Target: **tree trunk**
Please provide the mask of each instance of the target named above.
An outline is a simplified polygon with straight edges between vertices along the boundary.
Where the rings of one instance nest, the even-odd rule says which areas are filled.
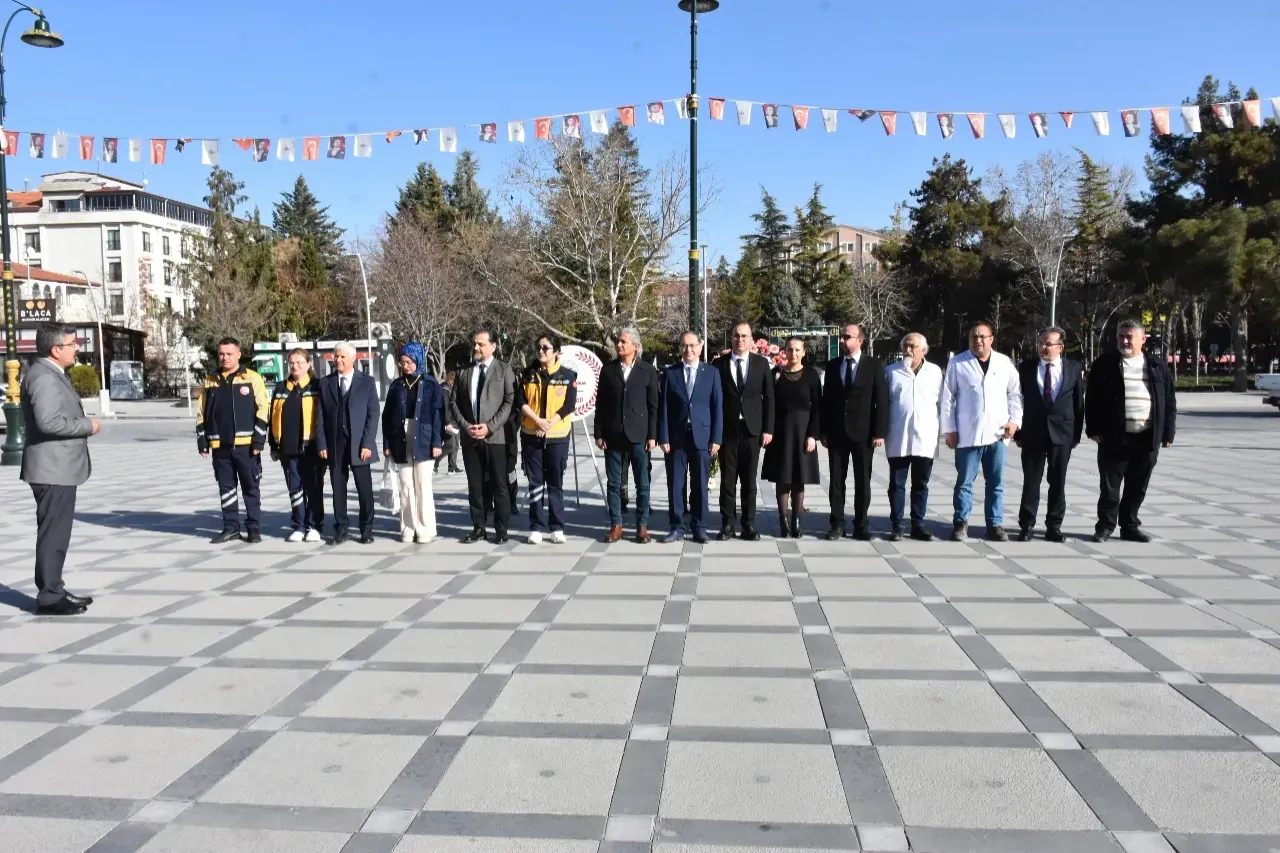
[[[1199,386],[1200,372],[1201,344],[1201,338],[1197,335],[1194,339],[1194,358],[1195,362],[1194,373],[1194,385]]]
[[[1234,373],[1232,391],[1236,393],[1243,393],[1247,391],[1248,385],[1248,317],[1247,310],[1242,307],[1233,307],[1232,345],[1235,357]]]

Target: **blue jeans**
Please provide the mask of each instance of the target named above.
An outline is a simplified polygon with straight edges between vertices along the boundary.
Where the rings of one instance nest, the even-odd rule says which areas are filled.
[[[635,504],[638,526],[648,526],[650,507],[650,457],[643,442],[632,445],[611,446],[606,450],[607,502],[611,526],[623,526],[621,503],[621,486],[624,468],[630,466],[636,489]]]
[[[890,481],[888,493],[891,523],[895,530],[902,526],[906,502],[906,491],[908,480],[910,481],[910,518],[913,527],[922,525],[926,517],[929,492],[929,485],[934,459],[927,457],[889,457]]]
[[[565,440],[554,441],[522,434],[522,456],[528,486],[530,530],[540,532],[564,530],[563,480],[570,444]]]
[[[980,466],[985,484],[985,520],[988,527],[1003,526],[1003,478],[1006,455],[1006,445],[1002,440],[986,446],[957,448],[955,452],[957,479],[954,491],[954,523],[967,522],[972,506],[973,485]]]

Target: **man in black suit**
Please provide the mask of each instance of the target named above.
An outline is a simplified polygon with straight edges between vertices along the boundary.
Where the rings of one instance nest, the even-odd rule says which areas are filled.
[[[1118,352],[1103,354],[1091,365],[1085,393],[1086,435],[1098,444],[1100,492],[1094,542],[1106,542],[1119,522],[1121,539],[1145,543],[1151,539],[1142,529],[1138,513],[1161,448],[1171,447],[1176,432],[1176,401],[1174,381],[1163,359],[1142,352],[1147,337],[1144,326],[1134,320],[1121,323],[1117,335]]]
[[[511,510],[508,465],[507,429],[516,397],[516,377],[509,365],[495,358],[497,340],[491,331],[485,329],[476,332],[472,337],[473,365],[458,372],[454,396],[449,409],[449,420],[459,429],[463,460],[468,482],[468,497],[473,529],[461,542],[468,544],[486,540],[486,478],[488,479],[493,507],[495,543],[507,542]]]
[[[599,379],[593,432],[597,446],[606,453],[607,501],[610,518],[610,528],[605,541],[614,543],[623,537],[623,508],[622,495],[624,475],[628,467],[632,470],[636,486],[636,542],[643,544],[651,541],[648,526],[650,507],[650,453],[658,441],[659,377],[656,369],[639,357],[641,335],[633,326],[619,331],[615,347],[617,359],[604,366]]]
[[[1065,331],[1053,326],[1041,333],[1038,340],[1039,358],[1025,360],[1019,368],[1020,385],[1024,403],[1022,423],[1014,442],[1020,447],[1024,480],[1019,515],[1020,532],[1017,541],[1030,541],[1038,512],[1041,485],[1047,462],[1049,487],[1045,539],[1052,542],[1064,542],[1061,527],[1066,512],[1065,483],[1072,449],[1080,442],[1084,425],[1084,383],[1082,367],[1079,363],[1064,359]]]
[[[347,486],[349,476],[354,479],[359,501],[360,543],[372,543],[375,510],[371,466],[377,455],[377,437],[380,415],[376,385],[371,377],[355,369],[356,348],[345,341],[334,348],[335,372],[325,377],[320,386],[320,402],[323,424],[316,438],[320,458],[327,461],[330,471],[335,527],[333,545],[341,544],[348,539]]]
[[[870,475],[874,449],[883,446],[888,427],[889,406],[883,364],[874,357],[861,353],[864,337],[861,327],[855,323],[844,327],[841,337],[843,355],[827,362],[825,366],[820,435],[822,443],[828,450],[831,484],[830,528],[825,539],[835,541],[844,536],[846,479],[851,463],[854,475],[854,538],[865,541],[871,539],[867,516],[870,500]]]
[[[742,539],[754,542],[760,538],[755,526],[757,478],[761,448],[771,444],[775,420],[774,379],[770,363],[766,358],[751,352],[754,339],[749,323],[739,322],[731,331],[731,352],[716,359],[714,364],[720,373],[723,392],[723,444],[720,451],[721,482],[720,495],[721,528],[718,538],[722,541],[732,539],[737,518],[736,489],[740,478],[742,494]]]

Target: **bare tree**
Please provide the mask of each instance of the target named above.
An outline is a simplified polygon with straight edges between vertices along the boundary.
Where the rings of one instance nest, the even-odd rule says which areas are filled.
[[[1208,300],[1204,294],[1196,293],[1191,298],[1185,309],[1183,322],[1185,331],[1191,339],[1193,344],[1194,384],[1198,386],[1200,377],[1201,346],[1204,334],[1204,317]]]
[[[618,127],[591,145],[563,136],[522,151],[505,179],[516,202],[505,233],[512,237],[520,273],[512,276],[509,257],[496,263],[491,238],[472,230],[464,251],[487,290],[488,300],[510,307],[570,342],[611,348],[616,329],[630,324],[647,331],[660,321],[661,304],[655,285],[662,277],[661,264],[688,221],[687,197],[689,174],[683,158],[674,155],[651,169],[641,168],[635,142],[626,130]],[[704,205],[715,195],[703,190]]]
[[[431,369],[437,377],[443,377],[445,369],[444,358],[448,348],[464,338],[472,321],[474,303],[471,277],[457,259],[442,233],[421,228],[414,221],[389,225],[383,237],[380,253],[371,260],[370,295],[376,298],[378,319],[389,322],[397,333],[421,342],[427,350]]]
[[[998,194],[1006,196],[1013,219],[1011,229],[1014,239],[1007,258],[1022,274],[1022,282],[1049,300],[1049,325],[1057,325],[1057,303],[1064,285],[1063,264],[1068,245],[1077,232],[1069,210],[1078,169],[1076,161],[1060,152],[1049,151],[1020,164],[1010,181],[997,166],[987,179]]]
[[[837,283],[833,305],[840,315],[861,326],[868,345],[869,354],[874,355],[874,342],[885,335],[901,330],[901,325],[907,316],[910,306],[900,275],[876,264],[849,269],[847,276]]]

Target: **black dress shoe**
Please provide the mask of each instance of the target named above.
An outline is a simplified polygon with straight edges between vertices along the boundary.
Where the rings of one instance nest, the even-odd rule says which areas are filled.
[[[361,534],[358,541],[361,544],[370,544],[374,542],[374,536],[372,532],[366,532]]]
[[[464,544],[472,544],[477,542],[487,540],[486,533],[483,529],[475,528],[460,541]]]
[[[824,537],[826,541],[840,541],[843,537],[843,531],[841,528],[831,527]]]
[[[734,539],[734,531],[732,526],[727,525],[722,527],[717,536],[718,541],[728,541]]]
[[[1047,528],[1044,539],[1049,542],[1060,543],[1065,542],[1065,538],[1059,528]]]
[[[993,526],[988,529],[985,537],[987,541],[998,542],[1007,542],[1008,538],[1007,534],[1002,526]]]
[[[709,538],[706,532],[701,530],[693,532],[692,541],[698,544],[706,544],[709,542]]]
[[[240,541],[240,534],[238,529],[225,529],[210,540],[210,544],[223,544],[232,541]]]
[[[665,544],[670,544],[683,541],[684,535],[684,531],[679,529],[670,531],[661,541]]]
[[[80,596],[67,592],[64,595],[64,600],[71,602],[72,604],[81,605],[87,608],[95,600],[90,596]]]
[[[245,541],[252,544],[261,543],[262,539],[259,529],[254,528],[247,531],[245,538]]]
[[[869,529],[862,527],[854,529],[853,538],[860,541],[871,541],[873,537]]]
[[[891,532],[888,538],[888,541],[893,542],[898,542],[904,539],[902,529],[898,527],[894,527]]]
[[[496,533],[492,541],[497,544],[505,543],[509,541],[509,535],[505,532],[500,533]]]
[[[1015,539],[1019,542],[1024,542],[1031,541],[1033,537],[1033,531],[1029,528],[1021,528]]]
[[[913,525],[910,534],[911,539],[919,541],[933,541],[934,537],[933,534],[921,526]]]
[[[968,537],[968,527],[967,522],[953,522],[953,530],[951,536],[951,541],[966,541]]]
[[[338,545],[348,541],[348,533],[346,529],[336,530],[332,539],[329,544],[332,545]]]
[[[745,526],[744,527],[740,538],[746,541],[760,541],[760,535],[753,527]]]
[[[65,596],[56,602],[45,605],[37,605],[36,616],[62,616],[83,614],[88,606],[83,603],[72,602]]]
[[[1111,536],[1111,531],[1104,531],[1098,530],[1091,536],[1091,542],[1096,543],[1103,543],[1109,540]]]
[[[1151,537],[1139,528],[1126,529],[1122,528],[1120,534],[1120,540],[1141,543],[1151,543]]]

